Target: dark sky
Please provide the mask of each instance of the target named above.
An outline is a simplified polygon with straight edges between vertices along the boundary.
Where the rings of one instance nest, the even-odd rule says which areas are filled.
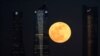
[[[82,23],[82,7],[83,5],[92,6],[98,6],[100,8],[100,6],[97,5],[99,5],[100,1],[96,0],[47,0],[45,3],[46,5],[47,3],[48,15],[48,19],[46,19],[46,22],[49,24],[46,24],[47,28],[46,30],[48,30],[49,26],[53,23],[57,21],[63,21],[69,24],[72,30],[72,35],[69,41],[63,44],[57,44],[53,42],[50,39],[50,56],[82,56],[83,52],[82,54],[83,49],[82,51],[83,46],[82,43],[83,43],[82,40],[83,39],[82,36],[82,31],[83,33],[82,26],[83,26]],[[23,12],[23,18],[24,18],[23,20],[24,26],[23,30],[24,42],[26,48],[25,51],[26,49],[26,54],[27,56],[31,56],[32,54],[32,39],[34,35],[35,23],[34,25],[35,21],[35,17],[34,12],[36,10],[44,4],[44,2],[43,0],[0,0],[0,9],[1,15],[0,15],[2,19],[0,19],[2,22],[3,29],[2,32],[3,32],[2,34],[3,38],[0,39],[3,39],[2,42],[4,46],[9,46],[7,45],[5,45],[8,43],[9,45],[9,40],[8,41],[6,37],[3,37],[8,34],[6,33],[8,25],[8,24],[10,20],[8,19],[12,17],[12,13],[15,9],[16,10]],[[8,48],[4,47],[4,51],[5,50]],[[47,31],[46,31],[47,33],[49,32]],[[7,43],[5,44],[3,43]],[[100,14],[100,11],[99,12]]]

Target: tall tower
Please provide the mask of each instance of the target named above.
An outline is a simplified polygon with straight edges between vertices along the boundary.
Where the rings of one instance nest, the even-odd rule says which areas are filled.
[[[37,21],[36,19],[37,23],[36,24],[36,33],[34,38],[32,39],[34,40],[33,44],[34,42],[33,47],[33,55],[38,56],[48,56],[48,50],[49,52],[48,45],[49,45],[48,42],[47,40],[46,42],[47,38],[43,35],[45,35],[44,32],[44,20],[46,19],[46,15],[48,12],[46,9],[46,5],[43,5],[43,6],[39,8],[39,9],[35,11]]]
[[[83,9],[83,48],[84,46],[83,51],[83,56],[98,56],[98,8],[96,7],[92,7],[84,6]]]
[[[13,16],[11,24],[11,29],[10,33],[11,43],[10,56],[25,56],[24,49],[23,40],[22,27],[23,29],[22,18],[22,12],[16,11],[14,11],[13,14]]]

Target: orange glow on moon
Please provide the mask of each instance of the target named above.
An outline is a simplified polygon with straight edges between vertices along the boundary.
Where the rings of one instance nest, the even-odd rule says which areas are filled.
[[[63,22],[57,22],[53,24],[52,24],[49,29],[49,35],[52,41],[56,42],[57,43],[63,43],[69,40],[69,39],[71,35],[71,30],[68,24],[67,24]]]

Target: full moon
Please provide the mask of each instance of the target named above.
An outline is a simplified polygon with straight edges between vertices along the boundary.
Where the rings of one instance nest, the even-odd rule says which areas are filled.
[[[49,29],[49,33],[50,39],[54,42],[59,43],[63,43],[69,40],[69,39],[71,35],[71,30],[68,24],[67,24],[63,22],[57,22],[53,24],[52,24]]]

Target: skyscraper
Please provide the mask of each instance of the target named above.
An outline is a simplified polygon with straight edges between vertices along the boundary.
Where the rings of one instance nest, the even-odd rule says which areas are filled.
[[[38,56],[48,56],[49,51],[49,47],[48,49],[49,45],[49,44],[47,40],[48,39],[45,34],[44,31],[45,33],[45,29],[44,22],[45,24],[46,15],[48,12],[46,9],[46,5],[43,5],[43,6],[39,8],[39,9],[35,11],[36,17],[36,22],[37,20],[36,26],[36,30],[35,37],[33,37],[33,55]]]
[[[11,23],[10,29],[11,29],[9,33],[10,37],[9,36],[11,43],[10,56],[25,56],[24,48],[23,39],[23,33],[22,29],[23,29],[22,16],[22,12],[16,11],[14,11],[12,15],[13,15],[13,17]]]
[[[82,56],[98,56],[98,10],[97,9],[99,8],[95,7],[83,6],[83,45],[84,49],[83,47],[83,53],[84,55]]]

